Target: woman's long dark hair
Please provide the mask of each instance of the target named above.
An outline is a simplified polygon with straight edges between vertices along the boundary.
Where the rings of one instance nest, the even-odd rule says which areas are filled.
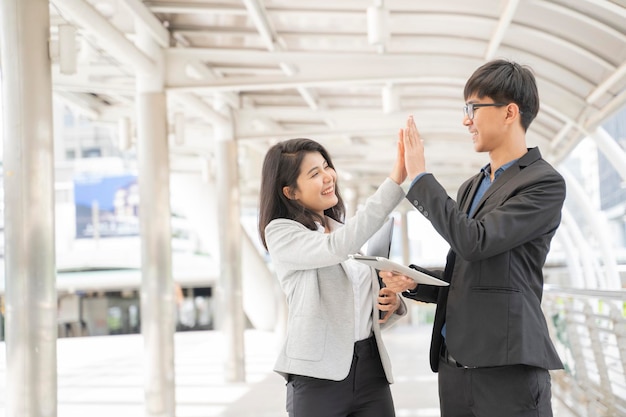
[[[329,154],[322,145],[312,140],[304,138],[297,138],[281,142],[271,147],[266,154],[262,169],[260,195],[260,208],[258,229],[263,245],[267,250],[267,244],[265,238],[265,228],[273,219],[284,218],[298,221],[311,230],[317,230],[316,221],[325,226],[325,219],[318,214],[306,208],[297,202],[286,197],[282,190],[286,186],[292,189],[297,189],[297,179],[300,173],[302,161],[307,153],[319,152],[325,159],[329,167],[335,169]],[[345,206],[339,191],[337,184],[335,184],[335,193],[339,202],[334,206],[324,211],[324,215],[343,223],[345,212]]]

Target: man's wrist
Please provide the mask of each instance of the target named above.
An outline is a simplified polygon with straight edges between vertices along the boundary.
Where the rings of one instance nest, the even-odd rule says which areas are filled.
[[[410,187],[411,185],[411,187],[421,178],[426,174],[428,173],[426,172],[422,172],[418,174],[411,180]]]

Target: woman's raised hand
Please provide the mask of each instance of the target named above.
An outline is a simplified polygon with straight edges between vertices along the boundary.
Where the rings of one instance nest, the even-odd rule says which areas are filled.
[[[400,185],[402,184],[407,177],[407,172],[405,166],[405,157],[403,135],[403,130],[400,130],[398,135],[397,150],[397,155],[395,163],[391,173],[389,176],[393,181]]]
[[[415,124],[413,116],[408,116],[406,127],[403,131],[404,156],[405,166],[408,177],[412,180],[418,175],[426,171],[423,141]]]

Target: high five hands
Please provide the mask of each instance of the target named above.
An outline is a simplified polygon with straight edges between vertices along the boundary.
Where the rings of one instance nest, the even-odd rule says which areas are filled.
[[[407,118],[406,128],[399,130],[398,148],[397,159],[390,177],[400,185],[408,176],[411,181],[420,174],[426,172],[423,141],[420,136],[412,115]],[[386,286],[386,290],[396,293],[414,289],[418,286],[412,279],[403,275],[397,275],[390,272],[381,271],[379,274]],[[379,306],[381,310],[385,311],[380,302],[381,298],[379,298]],[[387,315],[384,320],[386,321]]]
[[[413,116],[409,116],[405,128],[399,130],[398,134],[397,153],[396,161],[391,173],[390,178],[400,185],[408,177],[411,181],[418,175],[426,171],[425,166],[425,162],[423,141],[420,136],[414,121]]]
[[[407,118],[406,126],[400,133],[404,148],[404,161],[407,174],[410,180],[412,180],[417,176],[426,171],[423,141],[420,136],[412,115]]]

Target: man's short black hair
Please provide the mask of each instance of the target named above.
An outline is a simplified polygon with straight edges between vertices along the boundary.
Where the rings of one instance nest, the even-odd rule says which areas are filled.
[[[468,80],[464,89],[464,97],[466,101],[470,96],[475,95],[479,98],[489,97],[496,102],[508,103],[513,102],[520,108],[522,128],[526,131],[536,116],[539,110],[539,97],[534,74],[530,68],[514,62],[499,59],[488,62],[477,69]]]

